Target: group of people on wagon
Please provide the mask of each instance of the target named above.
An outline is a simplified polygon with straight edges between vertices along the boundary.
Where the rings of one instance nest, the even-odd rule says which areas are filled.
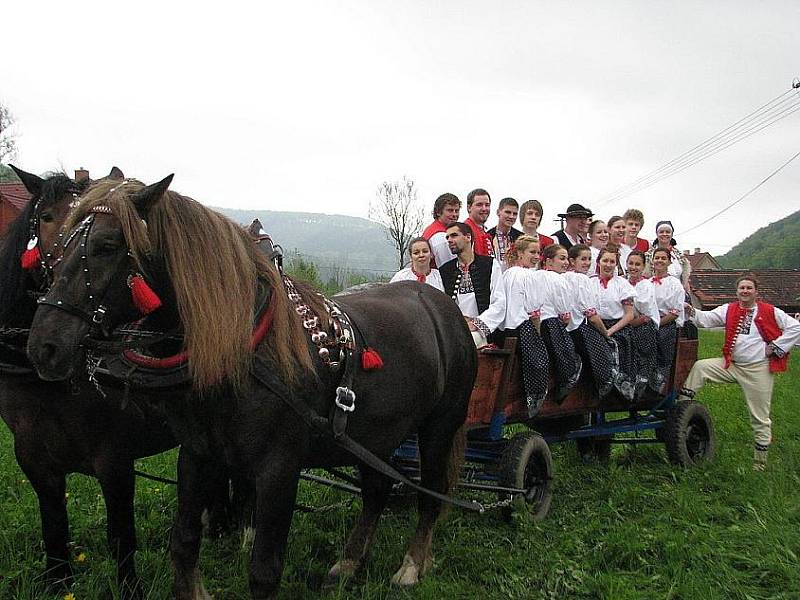
[[[467,219],[458,222],[462,202],[452,193],[443,194],[434,202],[433,221],[410,245],[411,266],[398,272],[391,281],[414,279],[428,283],[451,296],[461,309],[478,348],[512,334],[519,338],[526,395],[531,413],[537,412],[547,393],[550,371],[556,375],[555,399],[560,402],[576,384],[584,368],[588,370],[601,398],[616,389],[630,402],[643,395],[648,387],[660,393],[669,375],[679,327],[683,320],[683,306],[689,271],[688,263],[675,245],[670,221],[659,222],[652,245],[638,237],[644,217],[636,208],[609,219],[610,228],[579,203],[559,215],[565,226],[550,236],[538,233],[544,211],[540,202],[532,199],[520,205],[514,198],[502,198],[495,213],[499,223],[488,231],[485,226],[491,210],[491,196],[480,187],[467,195]]]
[[[485,189],[475,189],[467,195],[467,219],[458,221],[462,205],[456,194],[441,194],[434,203],[432,223],[410,245],[411,266],[397,273],[392,281],[410,279],[428,283],[452,297],[462,311],[478,348],[513,334],[519,339],[524,387],[531,416],[537,412],[547,393],[550,371],[555,375],[555,401],[562,401],[586,370],[601,399],[614,390],[633,402],[649,389],[663,393],[670,374],[679,330],[688,314],[698,326],[726,326],[723,358],[696,361],[680,394],[691,398],[706,381],[738,382],[744,390],[756,442],[754,468],[764,469],[771,436],[770,406],[773,374],[785,368],[789,350],[800,341],[800,322],[768,303],[757,301],[758,279],[750,273],[737,281],[737,300],[707,313],[692,308],[688,303],[690,267],[688,258],[678,249],[671,220],[658,221],[652,243],[639,236],[645,221],[642,211],[632,208],[603,222],[584,206],[575,203],[558,215],[564,227],[549,236],[538,232],[544,213],[541,202],[532,199],[520,205],[514,198],[502,198],[496,211],[497,226],[485,229],[491,210],[491,197]]]

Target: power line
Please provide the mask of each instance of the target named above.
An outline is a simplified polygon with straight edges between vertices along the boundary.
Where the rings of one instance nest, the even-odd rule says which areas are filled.
[[[704,225],[730,209],[755,191],[775,175],[781,171],[799,156],[800,156],[800,152],[798,152],[771,173],[765,178],[739,198],[702,222],[690,228],[679,233],[679,236],[692,231]]]
[[[763,115],[746,129],[738,131],[731,137],[721,138],[700,152],[679,162],[659,173],[654,172],[654,174],[643,179],[639,184],[624,192],[608,199],[606,203],[623,198],[653,185],[694,165],[740,141],[785,118],[800,109],[800,101],[798,101],[776,113]]]
[[[685,169],[709,157],[779,121],[800,109],[800,94],[793,82],[792,87],[756,109],[741,119],[654,170],[615,190],[600,199],[599,207],[637,192]]]

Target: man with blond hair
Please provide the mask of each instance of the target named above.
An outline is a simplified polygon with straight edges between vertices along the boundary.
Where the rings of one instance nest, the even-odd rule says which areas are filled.
[[[555,243],[553,238],[538,232],[538,228],[543,217],[543,209],[542,204],[537,200],[533,199],[525,202],[520,206],[519,213],[519,220],[523,233],[539,240],[539,244],[540,252],[544,250],[546,247]]]
[[[647,252],[650,247],[647,240],[637,237],[642,228],[644,223],[644,217],[641,210],[631,208],[626,210],[622,217],[626,228],[624,244],[632,250],[638,250],[642,252]]]

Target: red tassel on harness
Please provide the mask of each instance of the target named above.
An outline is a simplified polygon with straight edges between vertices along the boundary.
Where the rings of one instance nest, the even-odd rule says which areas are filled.
[[[36,267],[40,264],[41,254],[38,246],[31,249],[27,249],[22,253],[21,258],[21,265],[24,270],[28,270],[32,269]]]
[[[361,365],[363,370],[374,370],[381,369],[384,365],[382,358],[375,350],[367,346],[362,352],[361,357]]]
[[[146,315],[154,311],[160,307],[162,303],[159,297],[150,287],[141,276],[137,274],[129,277],[128,284],[131,290],[133,303],[142,314]]]

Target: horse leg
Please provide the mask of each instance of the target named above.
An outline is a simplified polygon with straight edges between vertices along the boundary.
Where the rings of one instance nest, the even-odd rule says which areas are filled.
[[[284,565],[288,534],[293,514],[299,478],[299,465],[295,464],[295,457],[275,455],[265,457],[264,463],[269,465],[268,470],[259,475],[256,480],[256,497],[254,517],[255,533],[251,555],[249,583],[252,599],[257,600],[276,599]]]
[[[447,494],[457,475],[457,471],[463,459],[465,436],[463,429],[454,434],[451,427],[443,428],[444,423],[453,423],[454,419],[443,419],[437,428],[435,421],[419,431],[418,438],[420,458],[421,484],[424,488]],[[433,529],[442,509],[442,501],[420,493],[418,497],[418,507],[419,519],[417,528],[404,557],[402,565],[392,578],[392,583],[403,586],[415,585],[433,564],[431,548]]]
[[[366,560],[373,541],[378,521],[385,507],[393,483],[386,477],[367,467],[360,466],[362,497],[362,510],[354,527],[349,536],[341,558],[330,570],[327,578],[332,581],[337,579],[349,577],[356,573]]]
[[[22,433],[18,432],[15,441],[15,452],[18,463],[32,485],[38,499],[42,532],[46,553],[46,565],[44,577],[49,585],[70,584],[73,575],[69,560],[68,544],[69,538],[69,528],[66,504],[66,474],[47,468],[48,460],[32,448],[25,446]]]
[[[180,448],[178,460],[178,512],[171,536],[170,549],[174,572],[174,592],[176,600],[211,600],[210,596],[203,586],[198,564],[199,551],[202,538],[202,513],[208,502],[207,474],[213,477],[214,466],[193,455],[184,447]]]
[[[111,553],[117,564],[117,577],[121,598],[126,599],[142,599],[142,592],[136,572],[135,555],[137,544],[134,510],[135,478],[133,461],[127,458],[111,458],[101,455],[94,460],[95,473],[100,483],[106,507],[107,519],[107,539]]]

